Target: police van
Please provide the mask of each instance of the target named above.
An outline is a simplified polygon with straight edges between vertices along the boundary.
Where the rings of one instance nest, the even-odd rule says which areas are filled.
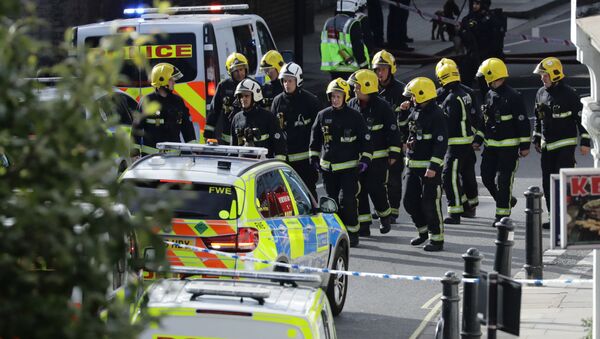
[[[119,88],[138,100],[153,90],[148,79],[146,71],[127,61],[133,53],[138,52],[147,58],[150,67],[162,62],[171,63],[181,71],[184,77],[175,85],[175,92],[184,99],[194,123],[198,140],[202,140],[207,109],[211,104],[218,82],[226,77],[225,61],[228,55],[234,52],[242,53],[247,57],[249,64],[249,74],[263,84],[265,75],[260,72],[258,65],[263,55],[276,47],[268,26],[260,16],[252,14],[227,14],[228,12],[248,9],[248,5],[224,5],[220,6],[167,7],[164,14],[156,8],[138,8],[125,10],[124,15],[136,15],[140,17],[120,19],[74,27],[74,41],[78,47],[98,48],[102,37],[123,33],[136,33],[140,36],[151,36],[150,42],[141,46],[129,46],[124,50],[125,60],[122,72],[129,79],[127,82],[118,84]]]

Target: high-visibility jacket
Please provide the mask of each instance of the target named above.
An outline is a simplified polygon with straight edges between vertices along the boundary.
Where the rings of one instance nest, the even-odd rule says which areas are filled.
[[[441,107],[444,112],[446,119],[448,134],[448,143],[449,147],[461,145],[468,145],[472,144],[474,136],[469,117],[471,113],[472,99],[462,88],[459,82],[452,82],[443,87],[448,90],[448,94],[442,102]]]
[[[484,133],[484,126],[483,119],[481,111],[481,105],[478,99],[478,95],[475,95],[473,89],[459,82],[461,90],[465,92],[470,98],[471,103],[470,107],[470,111],[468,113],[468,119],[472,130],[474,134],[474,143],[481,144],[483,143]],[[437,96],[436,100],[440,106],[451,92],[450,87],[444,86],[440,87],[436,90]]]
[[[361,68],[367,68],[369,65],[369,56],[367,48],[362,38],[361,26],[359,21],[345,14],[339,14],[327,20],[322,30],[320,47],[321,57],[321,70],[329,72],[353,72]]]
[[[430,169],[439,173],[441,172],[444,156],[447,150],[447,130],[443,112],[435,102],[433,100],[423,107],[422,105],[412,108],[409,117],[409,130],[407,158],[407,166],[409,169]]]
[[[386,86],[380,85],[379,88],[379,96],[389,103],[394,112],[401,135],[402,141],[404,143],[408,135],[408,111],[403,111],[399,108],[402,102],[411,100],[409,98],[404,96],[403,92],[405,84],[392,77]]]
[[[534,134],[533,143],[550,151],[564,147],[577,145],[577,141],[578,131],[581,138],[580,143],[583,146],[590,146],[590,136],[581,124],[581,115],[582,105],[577,94],[574,89],[560,80],[557,84],[549,88],[541,87],[538,91],[536,96]]]
[[[483,114],[485,127],[484,132],[484,143],[486,147],[518,147],[522,150],[529,149],[531,141],[530,124],[526,111],[525,105],[521,94],[506,84],[502,84],[501,86],[495,89],[490,89],[486,95]]]

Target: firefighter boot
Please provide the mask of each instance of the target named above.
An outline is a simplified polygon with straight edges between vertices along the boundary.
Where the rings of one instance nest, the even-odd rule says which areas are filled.
[[[419,236],[412,239],[411,238],[410,244],[413,246],[418,246],[422,244],[427,241],[428,237],[428,233],[424,232],[426,233],[419,233]]]
[[[511,198],[510,202],[511,208],[515,207],[517,203],[517,198],[513,196],[511,196]]]
[[[370,228],[371,223],[366,223],[360,223],[359,236],[364,237],[371,237]]]
[[[380,218],[380,233],[383,234],[389,233],[391,229],[391,215],[388,216]]]
[[[548,229],[546,230],[550,229],[550,224],[549,222],[545,222],[542,224],[542,228],[544,229]]]
[[[443,249],[443,241],[430,241],[428,244],[423,247],[424,251],[431,252],[435,252],[444,250]]]
[[[461,214],[459,213],[451,213],[450,216],[444,219],[444,224],[460,224],[461,222],[461,218],[460,220]]]
[[[467,204],[465,204],[463,208],[464,208],[464,212],[460,215],[463,217],[468,218],[475,218],[476,216],[476,206],[471,206]]]
[[[359,236],[358,232],[348,232],[349,237],[350,241],[350,247],[353,248],[358,246],[359,244]]]

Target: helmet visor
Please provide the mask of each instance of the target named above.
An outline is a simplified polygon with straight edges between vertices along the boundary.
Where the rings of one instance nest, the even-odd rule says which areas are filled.
[[[183,75],[177,67],[174,67],[172,76],[170,77],[175,81],[177,81],[184,77],[183,76]]]

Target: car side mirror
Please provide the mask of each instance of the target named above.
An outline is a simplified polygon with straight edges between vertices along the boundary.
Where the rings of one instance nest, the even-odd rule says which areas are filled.
[[[337,204],[334,199],[327,197],[320,197],[319,202],[319,208],[321,212],[326,213],[335,213],[339,210]]]

